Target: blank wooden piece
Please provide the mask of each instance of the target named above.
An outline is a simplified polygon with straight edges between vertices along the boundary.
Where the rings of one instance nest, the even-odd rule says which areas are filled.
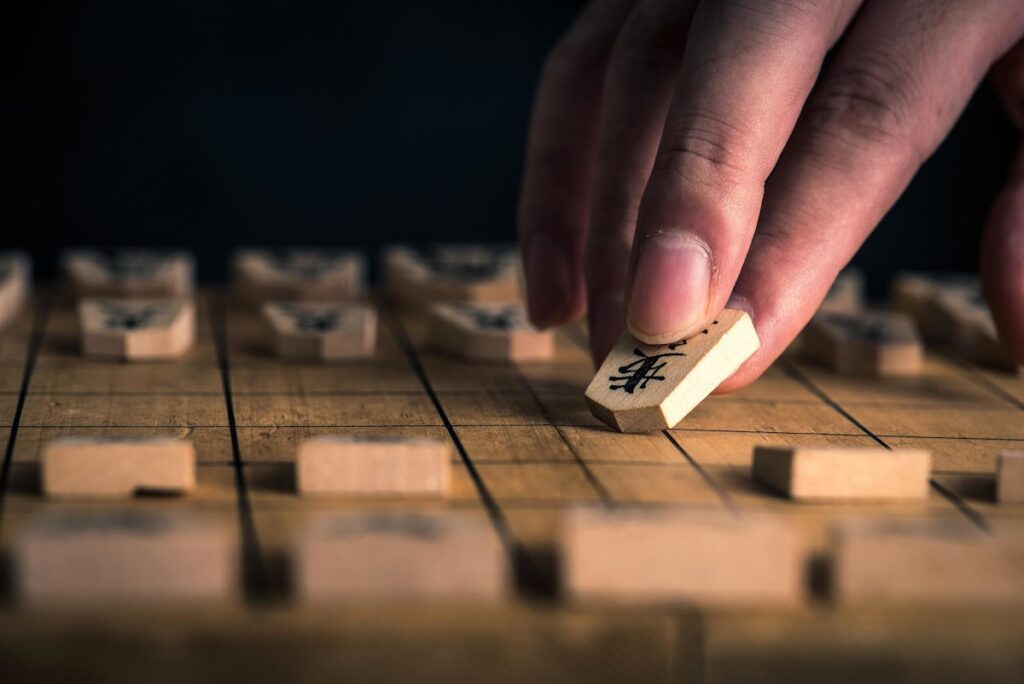
[[[996,500],[1001,503],[1024,503],[1024,451],[1003,451],[998,454],[997,461],[996,488]]]
[[[565,512],[561,537],[561,555],[564,591],[575,601],[660,602],[681,601],[720,605],[783,604],[800,600],[805,556],[797,534],[779,519],[759,516],[739,518],[726,512],[695,509],[605,509],[577,508]]]
[[[324,249],[291,249],[280,251],[265,249],[244,249],[235,253],[233,264],[236,290],[244,299],[257,302],[276,301],[336,302],[357,299],[365,294],[366,265],[363,255],[352,251]]]
[[[555,344],[553,331],[539,331],[529,323],[525,305],[517,303],[508,304],[498,303],[473,304],[455,303],[437,303],[430,307],[430,335],[433,343],[445,351],[471,360],[524,362],[548,360],[554,356]]]
[[[817,314],[803,332],[803,353],[808,358],[823,364],[842,374],[881,377],[916,375],[920,373],[923,361],[923,347],[912,319],[904,313],[879,311],[863,311],[859,313],[822,312]]]
[[[380,513],[331,514],[313,518],[299,539],[293,552],[293,578],[298,599],[310,603],[332,600],[387,599],[392,600],[431,599],[495,600],[505,595],[509,584],[509,569],[504,547],[487,518],[465,513]]]
[[[363,357],[373,355],[376,344],[378,322],[375,308],[366,305],[298,302],[278,302],[263,305],[262,312],[271,329],[274,352],[281,358],[297,360],[320,360],[329,361]]]
[[[478,303],[491,302],[513,302],[521,299],[518,260],[514,248],[501,245],[434,245],[427,247],[393,246],[386,251],[384,259],[384,273],[387,292],[395,300],[409,305],[422,306],[438,301]]]
[[[331,436],[304,440],[299,446],[296,461],[296,485],[299,493],[306,496],[333,496],[374,497],[385,496],[446,497],[451,487],[453,453],[449,442],[428,439],[389,437],[361,437]]]
[[[170,438],[130,438],[122,439],[100,438],[59,438],[48,443],[42,451],[42,487],[44,495],[54,498],[109,498],[130,497],[137,493],[185,493],[195,487],[195,449],[190,441]]]
[[[850,521],[841,525],[837,531],[833,563],[833,587],[836,601],[842,605],[931,604],[962,604],[966,606],[1024,604],[1024,530],[1001,530],[990,534],[973,527],[964,520],[920,520]]]
[[[80,302],[78,308],[84,355],[97,358],[125,360],[156,360],[177,358],[186,353],[195,343],[195,306],[191,300],[157,299],[88,299]]]
[[[928,497],[931,456],[930,451],[918,449],[899,449],[889,450],[882,447],[794,447],[756,446],[753,453],[752,477],[772,489],[799,501],[899,501],[922,500]]]
[[[4,328],[16,317],[23,307],[30,293],[31,267],[31,260],[26,254],[19,252],[0,252],[0,329]]]
[[[14,543],[15,576],[20,600],[29,604],[81,604],[104,605],[110,602],[207,602],[228,600],[236,594],[237,572],[234,545],[227,530],[217,522],[187,515],[124,510],[112,511],[79,510],[46,513],[31,520]]]
[[[672,428],[734,372],[759,348],[760,343],[749,315],[742,311],[726,309],[705,330],[690,338],[672,344],[653,346],[640,343],[627,332],[619,340],[599,369],[586,391],[585,395],[593,415],[621,432],[643,432]]]
[[[177,251],[122,249],[107,253],[97,250],[81,249],[67,251],[63,256],[63,266],[65,274],[78,297],[174,298],[190,297],[194,288],[194,260],[188,253]]]

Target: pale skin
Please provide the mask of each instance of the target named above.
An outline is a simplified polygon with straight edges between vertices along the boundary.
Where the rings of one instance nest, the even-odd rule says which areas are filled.
[[[519,234],[531,320],[540,327],[555,326],[588,313],[594,362],[600,362],[625,328],[646,343],[666,343],[699,331],[726,305],[750,312],[763,346],[720,390],[734,390],[755,380],[796,336],[816,310],[832,282],[950,130],[980,82],[989,77],[1015,125],[1024,129],[1024,2],[1017,0],[592,0],[551,53],[542,74],[532,118],[519,214]],[[1020,146],[1009,177],[984,226],[981,270],[985,293],[1006,348],[1024,365],[1024,146]]]

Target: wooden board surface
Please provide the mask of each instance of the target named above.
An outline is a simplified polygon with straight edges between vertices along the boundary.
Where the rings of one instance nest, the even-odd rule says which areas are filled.
[[[19,672],[53,678],[69,675],[50,656],[55,649],[82,655],[85,633],[91,646],[78,671],[114,677],[127,644],[136,645],[120,676],[141,671],[144,654],[181,655],[163,679],[184,676],[190,664],[246,667],[256,679],[286,672],[311,681],[321,665],[339,673],[401,675],[402,653],[427,681],[482,671],[490,653],[507,654],[514,675],[597,681],[755,681],[812,678],[831,665],[895,680],[910,672],[1010,682],[1024,678],[1024,616],[963,607],[936,613],[868,611],[835,607],[825,600],[821,580],[810,571],[804,607],[774,612],[662,607],[634,608],[566,605],[559,597],[557,548],[559,512],[567,505],[679,505],[740,516],[771,512],[787,517],[817,553],[825,549],[832,523],[856,513],[903,519],[941,518],[969,528],[992,528],[1024,520],[1024,505],[996,505],[992,485],[998,451],[1024,449],[1024,380],[977,368],[956,357],[930,348],[920,377],[862,379],[842,377],[820,367],[783,359],[747,390],[706,400],[676,429],[650,434],[619,434],[592,418],[582,394],[593,373],[580,325],[558,331],[555,360],[541,363],[471,365],[429,350],[423,324],[383,309],[376,353],[371,358],[326,364],[281,361],[269,355],[258,313],[210,293],[198,298],[196,347],[178,361],[123,364],[81,358],[72,303],[44,295],[0,336],[0,443],[6,445],[0,478],[0,553],[9,555],[13,539],[34,514],[66,506],[39,493],[39,458],[44,443],[60,436],[167,436],[193,439],[197,454],[197,489],[187,497],[84,504],[97,510],[116,505],[190,513],[228,523],[238,531],[245,598],[241,605],[210,613],[174,612],[157,626],[129,610],[41,616],[16,605],[8,576],[1,581],[0,656]],[[443,508],[485,516],[499,533],[516,575],[517,594],[502,606],[448,610],[407,607],[312,610],[294,605],[285,555],[313,513],[337,510],[435,510]],[[320,435],[381,435],[447,439],[454,449],[452,493],[448,501],[351,501],[304,499],[295,495],[291,464],[299,441]],[[891,504],[794,504],[751,482],[750,462],[753,446],[782,444],[928,448],[933,452],[932,490],[923,502]],[[193,650],[164,649],[188,635]],[[431,645],[449,648],[450,657],[426,656]],[[308,657],[299,670],[283,670],[288,662]]]

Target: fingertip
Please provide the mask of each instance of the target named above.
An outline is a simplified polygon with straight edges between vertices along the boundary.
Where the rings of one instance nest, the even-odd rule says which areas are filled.
[[[531,323],[540,330],[568,322],[580,314],[582,308],[578,268],[574,268],[568,248],[554,236],[544,233],[532,236],[523,251],[523,261],[526,291],[527,308]]]

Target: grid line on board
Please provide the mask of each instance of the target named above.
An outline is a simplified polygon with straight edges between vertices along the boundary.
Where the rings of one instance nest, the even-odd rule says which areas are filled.
[[[261,550],[254,520],[235,419],[230,371],[227,306],[225,301],[218,300],[210,305],[210,318],[221,379],[230,435],[236,499],[241,537],[243,571],[246,588],[254,596],[267,595],[270,590],[269,576]]]
[[[53,305],[52,294],[35,299],[32,308],[32,321],[23,369],[20,390],[12,419],[0,469],[0,524],[2,524],[5,499],[21,417],[27,397],[36,361],[42,346]]]
[[[868,436],[887,449],[893,449],[890,445],[864,425],[801,372],[795,365],[788,361],[782,359],[781,363],[784,370],[791,377],[819,397],[827,404],[860,429]],[[990,527],[983,515],[957,494],[930,477],[929,481],[930,487],[948,501],[975,526],[986,532],[990,531]],[[913,438],[909,435],[886,435],[903,438]]]

